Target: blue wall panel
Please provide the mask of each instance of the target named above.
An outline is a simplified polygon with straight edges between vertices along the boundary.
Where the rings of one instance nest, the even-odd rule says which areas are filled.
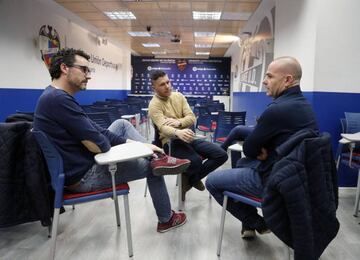
[[[245,111],[247,112],[246,117],[246,124],[249,125],[254,125],[255,123],[255,119],[261,115],[262,113],[266,108],[268,104],[272,102],[271,98],[267,96],[265,92],[234,92],[233,95],[233,111]]]
[[[324,132],[325,131],[330,133],[332,137],[332,143],[334,151],[336,151],[338,141],[340,137],[341,128],[339,119],[344,117],[344,112],[360,112],[360,94],[356,93],[342,93],[320,92],[304,92],[304,95],[313,106],[317,119],[319,125],[320,131]],[[254,118],[262,113],[266,109],[267,105],[271,102],[270,98],[266,96],[265,92],[237,92],[233,94],[233,111],[247,111],[247,124],[249,125],[254,124]],[[356,174],[351,170],[345,167],[341,167],[339,173],[339,186],[356,186]]]
[[[5,89],[1,88],[0,91],[0,104],[1,108],[0,113],[0,122],[4,122],[7,116],[14,113],[18,110],[25,111],[34,111],[36,104],[37,100],[43,91],[43,89]],[[79,92],[76,96],[77,101],[81,104],[90,104],[95,101],[104,100],[105,98],[122,99],[126,98],[129,91],[127,90],[87,90],[85,91]]]

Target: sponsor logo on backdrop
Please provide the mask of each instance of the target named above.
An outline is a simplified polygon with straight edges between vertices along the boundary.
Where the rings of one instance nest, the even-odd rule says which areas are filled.
[[[39,47],[41,55],[42,60],[43,60],[47,68],[49,68],[53,55],[57,53],[60,48],[60,39],[59,35],[56,30],[52,26],[48,25],[42,25],[39,31]]]

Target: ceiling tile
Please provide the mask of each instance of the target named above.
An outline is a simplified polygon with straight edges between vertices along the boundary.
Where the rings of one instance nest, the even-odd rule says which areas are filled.
[[[254,12],[258,6],[258,3],[226,3],[224,9],[225,12]]]
[[[81,17],[81,18],[89,21],[96,20],[108,20],[109,18],[105,15],[99,12],[80,12],[76,14]]]
[[[86,2],[65,2],[67,3],[62,3],[63,6],[71,11],[75,13],[78,12],[94,12],[98,10],[91,4]]]
[[[175,10],[180,12],[187,11],[191,11],[191,6],[190,2],[159,2],[158,5],[162,12],[163,11],[173,11]]]
[[[215,49],[211,49],[210,54],[211,57],[223,57],[227,50],[227,48],[217,48]]]
[[[91,3],[99,10],[104,12],[105,11],[128,11],[128,8],[124,5],[121,3],[116,1],[102,2],[95,2],[95,1]]]
[[[91,22],[94,26],[99,27],[110,27],[115,26],[115,23],[113,21],[109,20],[110,21],[102,20],[95,20]]]
[[[74,2],[74,0],[55,0],[55,2],[59,3]],[[85,2],[88,0],[78,0],[75,2]]]
[[[161,12],[161,17],[164,19],[174,20],[172,19],[180,20],[191,20],[192,22],[192,13],[190,11],[188,12],[181,11],[177,12],[172,11],[170,12]]]
[[[239,19],[237,14],[243,12],[248,12],[252,13],[258,6],[261,0],[162,0],[152,1],[144,0],[140,2],[135,1],[117,0],[57,0],[55,1],[88,22],[101,30],[107,37],[117,41],[124,46],[128,46],[132,49],[134,53],[152,56],[152,51],[168,50],[166,57],[189,57],[200,58],[195,53],[194,43],[212,44],[211,56],[223,56],[227,49],[234,40],[239,39],[236,37],[247,21],[235,20],[232,19]],[[225,11],[226,17],[231,20],[209,21],[194,21],[192,18],[192,11]],[[102,13],[105,11],[132,11],[137,18],[136,20],[111,20]],[[147,26],[151,26],[151,30],[154,34],[159,33],[156,37],[132,37],[127,33],[130,31],[147,31]],[[194,38],[194,31],[207,32],[216,32],[216,37]],[[161,48],[144,48],[141,44],[147,42],[158,42]],[[176,34],[180,35],[181,43],[173,43],[169,40]],[[172,35],[165,35],[165,32],[170,32]]]
[[[237,40],[240,38],[236,36],[231,34],[217,34],[215,37],[215,38],[214,42],[219,43],[232,43],[232,42]]]
[[[146,12],[160,11],[159,7],[157,3],[158,2],[128,2],[124,4],[130,9],[130,10]]]
[[[224,7],[224,2],[211,2],[207,1],[209,2],[193,2],[192,5],[192,11],[208,11],[206,12],[217,11],[222,12]]]

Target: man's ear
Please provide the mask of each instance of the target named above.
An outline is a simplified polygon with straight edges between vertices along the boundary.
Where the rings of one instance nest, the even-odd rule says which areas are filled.
[[[287,75],[286,75],[285,79],[286,77],[286,83],[290,84],[289,85],[293,84],[294,80],[294,79],[293,75],[289,74]]]
[[[67,74],[69,69],[64,63],[61,63],[60,65],[60,69],[62,73]]]

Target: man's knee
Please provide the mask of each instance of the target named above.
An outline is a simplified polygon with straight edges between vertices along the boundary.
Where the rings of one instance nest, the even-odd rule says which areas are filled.
[[[108,129],[112,132],[116,132],[117,129],[120,129],[132,124],[130,122],[124,119],[118,119],[116,120],[110,125]]]
[[[225,152],[222,148],[219,154],[218,160],[221,164],[221,165],[225,163],[228,159],[228,155],[227,152]]]
[[[207,177],[205,183],[206,188],[211,194],[213,190],[214,190],[216,185],[215,184],[216,182],[215,181],[216,177],[214,176],[217,174],[214,170],[214,172],[211,172]]]

